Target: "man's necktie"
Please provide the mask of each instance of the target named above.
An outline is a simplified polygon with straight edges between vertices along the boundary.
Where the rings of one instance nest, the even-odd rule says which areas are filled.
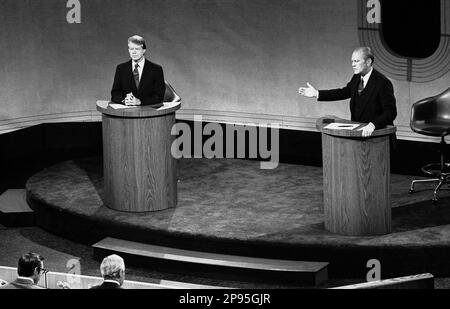
[[[360,82],[358,86],[358,94],[360,95],[364,88],[364,81],[362,77],[361,76]]]
[[[133,71],[133,74],[135,82],[136,88],[139,88],[139,70],[138,72],[139,64],[138,66],[137,62]]]

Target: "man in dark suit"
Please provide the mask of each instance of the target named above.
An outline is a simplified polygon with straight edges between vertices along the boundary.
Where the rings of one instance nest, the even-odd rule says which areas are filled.
[[[352,65],[354,74],[351,80],[344,88],[328,90],[317,90],[307,82],[308,88],[299,87],[299,93],[304,96],[317,98],[320,101],[331,101],[342,100],[350,98],[351,121],[369,123],[361,129],[363,137],[371,136],[374,130],[393,124],[393,122],[397,115],[396,102],[392,82],[382,74],[373,68],[374,58],[370,48],[366,47],[361,47],[354,50],[352,57]]]
[[[0,286],[0,289],[45,289],[37,285],[43,273],[47,272],[44,268],[43,262],[44,258],[36,253],[28,253],[23,255],[19,258],[17,271],[18,275],[16,280],[5,285]]]
[[[125,267],[124,260],[119,256],[114,254],[104,258],[100,266],[100,269],[102,276],[104,279],[103,284],[91,287],[91,289],[120,289],[123,284],[125,277]]]
[[[165,90],[164,76],[162,67],[145,59],[146,48],[146,44],[144,39],[138,35],[134,35],[128,39],[128,48],[131,59],[127,62],[118,65],[116,69],[114,80],[111,92],[111,101],[115,103],[121,103],[127,105],[160,105],[163,101]]]

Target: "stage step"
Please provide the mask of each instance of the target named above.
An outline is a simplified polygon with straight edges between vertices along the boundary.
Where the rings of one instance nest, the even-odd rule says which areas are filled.
[[[155,263],[168,266],[173,270],[175,269],[183,271],[185,273],[195,273],[205,275],[223,276],[234,279],[239,278],[250,282],[257,281],[284,283],[288,283],[300,286],[318,286],[328,280],[328,263],[324,262],[317,262],[286,260],[269,259],[239,256],[193,251],[159,246],[134,242],[107,237],[93,245],[94,253],[95,257],[99,260],[108,255],[114,253],[120,255],[129,261],[133,260],[138,261],[141,266],[144,261],[152,262],[148,264],[155,267]]]
[[[35,221],[34,212],[28,205],[26,198],[26,189],[9,189],[3,193],[0,197],[0,223],[7,227],[14,227],[35,226]]]

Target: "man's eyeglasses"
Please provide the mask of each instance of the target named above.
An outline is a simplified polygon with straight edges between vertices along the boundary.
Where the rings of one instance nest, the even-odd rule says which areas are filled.
[[[40,273],[41,273],[45,274],[49,272],[50,271],[44,268],[38,268]]]
[[[47,279],[47,273],[50,271],[46,269],[41,267],[38,267],[38,270],[40,274],[41,272],[44,276],[45,286],[45,288],[48,288]]]

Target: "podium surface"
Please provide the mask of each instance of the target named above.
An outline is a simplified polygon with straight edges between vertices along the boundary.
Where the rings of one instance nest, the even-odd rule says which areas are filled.
[[[170,134],[175,121],[175,111],[181,107],[181,102],[166,103],[161,107],[157,109],[150,106],[139,106],[121,109],[115,109],[110,106],[108,101],[97,101],[97,110],[102,113],[104,188],[104,202],[107,207],[117,210],[131,212],[145,212],[161,210],[177,206],[177,198],[176,162],[171,153],[171,147],[174,137]]]
[[[390,137],[397,130],[393,125],[374,131],[371,137],[363,138],[359,129],[367,125],[333,117],[324,117],[317,120],[316,127],[322,134],[323,180],[325,229],[333,233],[344,235],[360,236],[381,235],[390,233],[391,229],[390,174]],[[351,130],[341,129],[326,129],[329,118],[338,123],[356,124],[359,126]]]

